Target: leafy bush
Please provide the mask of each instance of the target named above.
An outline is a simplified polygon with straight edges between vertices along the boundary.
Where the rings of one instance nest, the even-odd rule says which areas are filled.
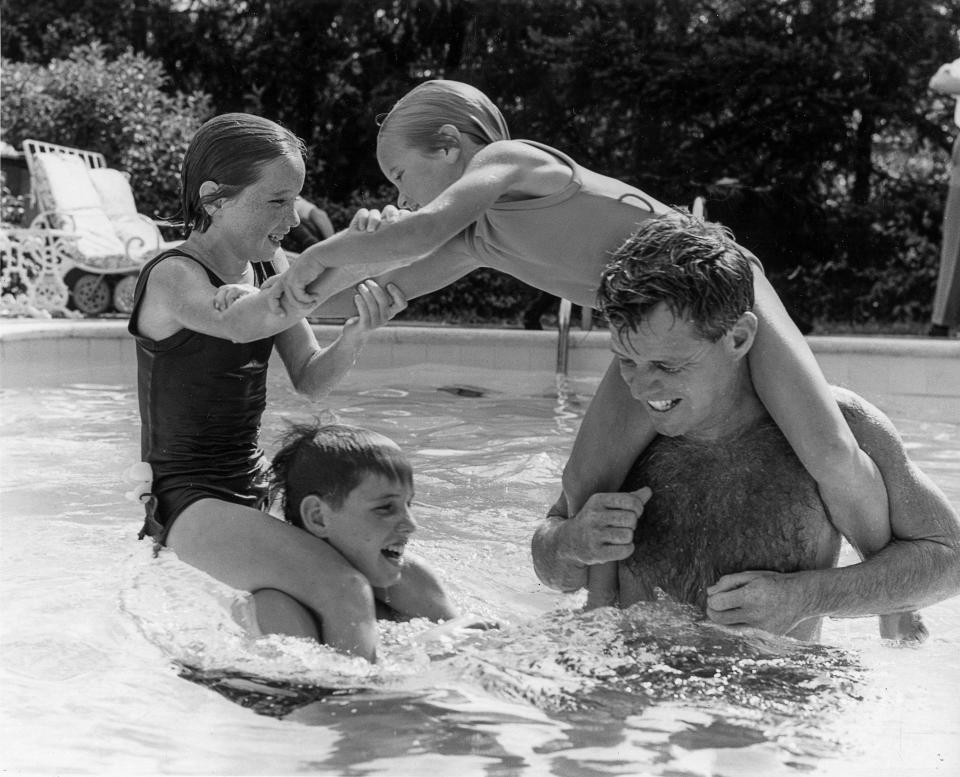
[[[943,202],[946,192],[946,159],[932,155],[923,169],[915,169],[915,160],[901,170],[886,169],[886,174],[877,176],[874,186],[875,196],[871,202],[858,206],[848,202],[827,202],[824,207],[825,218],[819,230],[823,254],[789,272],[771,273],[771,280],[790,310],[803,310],[810,319],[856,325],[878,323],[904,324],[928,321],[939,265]],[[885,170],[882,155],[878,155],[877,170]],[[941,186],[931,185],[931,181],[942,181]]]
[[[402,320],[440,321],[453,324],[520,325],[527,308],[538,298],[539,292],[516,279],[495,270],[482,267],[443,289],[412,301],[407,309],[398,318]]]
[[[142,207],[167,215],[175,206],[177,160],[211,102],[218,112],[245,110],[274,118],[302,136],[310,148],[305,193],[344,228],[356,208],[389,200],[375,157],[376,116],[424,77],[448,77],[475,83],[501,106],[515,137],[534,138],[562,149],[586,166],[644,188],[663,202],[689,205],[695,196],[707,196],[707,212],[727,224],[761,259],[788,308],[798,319],[858,323],[919,321],[927,317],[937,267],[948,154],[953,137],[952,102],[927,90],[927,80],[941,63],[955,58],[960,4],[939,1],[891,2],[780,0],[602,0],[393,0],[304,2],[300,0],[206,0],[202,3],[74,0],[7,0],[0,38],[7,57],[50,66],[3,63],[5,92],[0,123],[13,144],[25,135],[103,150],[111,164],[131,172]],[[470,322],[490,313],[510,322],[533,291],[495,273],[478,272],[412,305],[409,315]],[[63,59],[73,42],[97,36],[105,43],[81,47]],[[121,53],[127,48],[148,53],[151,59]]]
[[[3,60],[4,96],[0,110],[0,126],[7,142],[18,147],[26,137],[103,153],[109,166],[128,172],[140,212],[159,217],[169,217],[177,212],[180,165],[191,136],[212,113],[210,97],[200,92],[170,95],[163,91],[168,79],[160,63],[128,50],[111,61],[105,56],[103,47],[96,42],[74,48],[67,58],[52,60],[46,66]]]
[[[25,198],[20,195],[13,195],[5,185],[0,190],[0,223],[23,227],[25,218]]]

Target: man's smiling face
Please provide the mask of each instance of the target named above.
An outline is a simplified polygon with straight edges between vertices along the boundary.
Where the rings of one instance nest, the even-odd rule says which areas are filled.
[[[657,433],[667,436],[686,436],[711,439],[724,435],[730,428],[743,384],[742,366],[733,348],[733,335],[728,333],[715,342],[704,339],[689,319],[675,317],[665,303],[659,303],[644,319],[638,331],[611,329],[612,349],[619,359],[621,374],[635,399],[643,404]]]

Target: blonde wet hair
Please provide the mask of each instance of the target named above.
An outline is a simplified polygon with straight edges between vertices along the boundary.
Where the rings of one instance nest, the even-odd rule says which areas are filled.
[[[452,145],[453,139],[440,134],[439,130],[446,123],[483,146],[497,141],[510,139],[510,133],[503,115],[493,102],[480,90],[468,84],[452,80],[438,79],[422,83],[402,97],[379,123],[378,141],[388,133],[398,136],[412,148],[429,152],[446,149]]]

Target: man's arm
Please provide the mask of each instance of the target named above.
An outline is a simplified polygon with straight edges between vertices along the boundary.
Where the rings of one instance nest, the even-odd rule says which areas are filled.
[[[893,540],[882,550],[863,562],[842,568],[806,571],[788,574],[753,571],[724,576],[708,590],[708,614],[711,619],[727,625],[749,625],[784,634],[805,619],[822,616],[851,617],[907,611],[924,607],[960,593],[960,517],[937,486],[909,458],[896,430],[888,418],[876,408],[850,392],[836,390],[847,420],[864,451],[875,461],[887,486]]]
[[[633,535],[638,519],[651,495],[650,489],[645,487],[633,492],[600,493],[592,495],[573,518],[567,518],[566,498],[561,496],[534,532],[531,547],[534,567],[539,579],[546,585],[565,592],[572,592],[587,585],[587,566],[628,558],[633,552]]]
[[[534,569],[540,581],[551,588],[568,593],[584,588],[587,583],[587,565],[567,557],[562,553],[564,529],[569,527],[565,494],[561,493],[560,497],[550,509],[546,517],[536,528],[532,539],[531,548]]]

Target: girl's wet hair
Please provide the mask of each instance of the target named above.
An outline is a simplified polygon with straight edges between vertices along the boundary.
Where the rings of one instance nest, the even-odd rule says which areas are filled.
[[[291,426],[281,441],[281,447],[273,459],[270,471],[271,502],[280,497],[284,520],[303,529],[300,508],[303,497],[316,495],[338,510],[348,496],[368,474],[380,475],[392,481],[412,487],[413,481],[412,467],[396,443],[383,435],[363,428],[345,425],[296,424]]]
[[[701,337],[712,342],[719,340],[754,303],[753,273],[750,261],[735,242],[729,230],[718,224],[704,221],[681,210],[644,221],[616,252],[602,273],[597,306],[613,328],[622,335],[637,331],[644,320],[659,303],[664,303],[675,317],[689,319]]]
[[[468,84],[451,80],[431,80],[421,84],[402,97],[380,122],[379,139],[389,132],[403,138],[411,147],[424,151],[442,150],[450,146],[452,141],[438,132],[444,124],[453,125],[464,135],[483,145],[511,138],[506,121],[498,108],[482,91]]]
[[[305,159],[306,147],[302,140],[290,131],[268,119],[250,114],[228,113],[214,117],[201,126],[192,139],[184,158],[181,174],[181,209],[185,231],[204,231],[209,227],[211,219],[205,207],[215,200],[234,196],[257,180],[264,165],[284,156]],[[204,181],[212,181],[218,185],[217,192],[201,198],[199,190]]]

